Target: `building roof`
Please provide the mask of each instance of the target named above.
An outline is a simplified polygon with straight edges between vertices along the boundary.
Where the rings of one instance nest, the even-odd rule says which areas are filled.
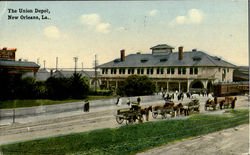
[[[161,44],[154,46],[149,49],[170,49],[168,48],[173,49],[175,48],[173,47],[172,47],[166,44]]]
[[[249,81],[249,67],[247,66],[239,66],[235,69],[237,70],[234,70],[233,75],[233,80],[236,81]]]
[[[26,67],[39,68],[40,66],[33,62],[24,61],[20,61],[6,60],[0,60],[0,68],[1,66],[8,67]]]
[[[58,77],[67,77],[67,78],[72,76],[74,73],[74,71],[67,71],[57,70],[59,71],[55,71],[53,74],[53,76]],[[89,77],[94,77],[95,75],[95,71],[77,71],[77,73],[79,73],[84,77],[91,78]],[[99,71],[98,73],[97,71],[97,75],[100,75]]]
[[[179,66],[188,66],[186,67],[193,66],[201,66],[222,67],[230,67],[235,68],[236,66],[230,63],[225,61],[218,57],[211,56],[201,51],[189,51],[183,53],[184,56],[182,60],[178,60],[178,52],[167,53],[163,55],[143,54],[131,54],[125,57],[125,61],[121,61],[120,59],[116,59],[107,63],[98,66],[99,68],[124,67],[157,67],[174,66],[178,67]]]

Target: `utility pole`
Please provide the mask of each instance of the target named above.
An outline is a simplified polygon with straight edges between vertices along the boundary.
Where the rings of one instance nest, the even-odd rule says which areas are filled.
[[[97,55],[95,55],[94,67],[95,71],[95,93],[97,90],[97,67],[98,63],[97,59]]]
[[[75,62],[75,72],[76,74],[77,65],[78,57],[73,57],[73,58]]]
[[[56,57],[56,72],[58,69],[58,57]]]
[[[42,61],[44,62],[44,68],[45,70],[45,66],[46,60]]]
[[[37,58],[37,64],[40,65],[40,61],[39,63],[40,58]]]

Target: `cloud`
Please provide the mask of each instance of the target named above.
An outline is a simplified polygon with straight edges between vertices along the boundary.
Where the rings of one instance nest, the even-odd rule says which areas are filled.
[[[48,37],[48,38],[52,38],[56,39],[60,38],[61,35],[57,27],[55,26],[49,26],[45,28],[44,31],[44,35]]]
[[[1,9],[0,14],[0,22],[2,19],[3,15],[7,12],[7,8],[8,2],[1,2],[0,7],[0,11]]]
[[[158,10],[154,9],[155,10],[151,10],[149,13],[150,16],[155,16],[160,12]]]
[[[122,32],[128,29],[124,28],[126,27],[118,27],[120,28],[116,28],[115,31]]]
[[[102,33],[106,34],[110,32],[110,24],[108,23],[101,23],[96,26],[96,31]]]
[[[82,24],[91,25],[96,25],[100,23],[100,16],[97,14],[83,14],[81,17],[81,22]]]
[[[97,32],[105,34],[107,34],[111,31],[110,29],[111,25],[108,23],[101,22],[101,18],[100,15],[99,15],[95,13],[91,14],[83,14],[80,19],[82,24],[87,25],[91,28]]]
[[[202,20],[202,14],[199,10],[195,9],[191,9],[188,14],[188,16],[190,20],[191,23],[200,23]]]
[[[189,10],[187,15],[185,16],[178,16],[169,23],[170,26],[185,24],[197,24],[201,23],[203,19],[203,15],[201,11],[196,9],[193,9]]]

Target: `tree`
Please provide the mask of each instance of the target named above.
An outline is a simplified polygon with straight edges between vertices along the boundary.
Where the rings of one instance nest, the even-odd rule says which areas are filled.
[[[155,83],[148,77],[146,76],[130,75],[132,76],[127,77],[124,82],[124,85],[121,85],[118,87],[117,94],[123,96],[125,95],[130,96],[150,95],[151,95],[155,92],[156,88],[156,87]]]
[[[46,84],[48,96],[51,99],[65,99],[69,98],[71,93],[69,87],[70,89],[70,80],[67,78],[59,78],[51,77],[46,80]]]
[[[89,84],[88,80],[84,77],[82,77],[82,75],[78,73],[74,73],[70,78],[70,83],[71,97],[76,99],[80,99],[86,97],[88,95],[89,91]]]
[[[21,79],[21,81],[19,83],[19,85],[16,85],[16,91],[18,98],[25,99],[32,99],[36,98],[35,90],[36,80],[32,77],[28,77]]]

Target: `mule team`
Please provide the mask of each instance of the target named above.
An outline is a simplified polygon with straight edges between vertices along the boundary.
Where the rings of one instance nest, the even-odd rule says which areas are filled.
[[[146,119],[146,121],[149,121],[149,115],[151,110],[153,118],[157,118],[156,117],[157,115],[154,117],[154,114],[158,111],[162,114],[162,118],[166,118],[166,115],[169,114],[173,117],[176,116],[184,115],[186,116],[190,114],[190,108],[182,103],[175,104],[171,99],[174,99],[174,94],[165,94],[167,95],[162,98],[166,101],[165,102],[164,104],[153,105],[146,107],[141,107],[138,103],[138,107],[137,109],[141,116],[145,115]],[[214,100],[210,99],[207,100],[204,107],[205,109],[206,110],[207,110],[211,108],[215,111],[218,104],[220,109],[226,108],[229,108],[229,106],[233,109],[235,108],[235,104],[237,99],[237,97],[229,96],[225,96],[227,97],[214,97]],[[184,96],[184,94],[182,93],[180,93],[176,95],[178,99],[179,100],[183,100]],[[195,99],[188,103],[189,105],[191,102],[192,106],[194,101],[195,102],[200,101],[197,99]],[[190,98],[191,98],[192,95],[187,93],[186,96]],[[200,111],[198,107],[198,112]]]

